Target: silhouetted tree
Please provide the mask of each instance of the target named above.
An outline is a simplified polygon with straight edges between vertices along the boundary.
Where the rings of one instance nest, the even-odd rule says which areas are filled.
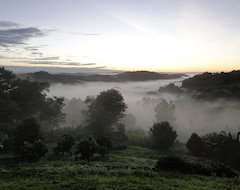
[[[66,114],[64,114],[62,110],[64,105],[64,98],[62,97],[58,97],[54,96],[53,98],[47,98],[45,104],[42,111],[40,115],[40,119],[47,122],[48,126],[52,129],[54,128],[58,128],[60,123],[64,122]]]
[[[161,151],[165,151],[169,150],[169,149],[174,143],[177,136],[176,131],[173,130],[172,126],[167,122],[163,122],[159,123],[155,123],[150,129],[150,136],[153,148],[154,148]]]
[[[114,89],[109,89],[111,90],[104,91],[99,94],[96,98],[92,97],[89,97],[84,101],[88,104],[88,108],[86,112],[86,119],[85,121],[88,128],[91,134],[95,136],[104,136],[110,133],[112,127],[118,120],[124,116],[125,108],[126,110],[126,105],[122,96],[119,91],[118,91]]]
[[[15,136],[14,140],[15,150],[17,154],[21,153],[23,147],[25,142],[33,143],[37,140],[41,139],[42,137],[40,131],[40,125],[36,119],[34,118],[30,118],[23,120],[24,121],[18,123],[16,127]]]
[[[203,154],[204,148],[204,143],[202,139],[195,133],[194,132],[188,140],[186,144],[187,149],[195,156],[201,156]]]
[[[175,111],[175,105],[172,103],[171,102],[169,103],[164,99],[159,103],[158,103],[154,110],[155,112],[155,116],[157,120],[157,122],[161,122],[166,121],[172,124],[174,123],[175,119],[174,113]]]

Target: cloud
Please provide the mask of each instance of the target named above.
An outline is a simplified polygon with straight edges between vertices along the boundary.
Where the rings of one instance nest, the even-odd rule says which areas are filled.
[[[38,58],[34,60],[28,61],[26,61],[30,64],[43,65],[60,66],[60,65],[63,66],[93,66],[97,64],[95,63],[85,63],[75,62],[59,61],[54,61],[59,59],[59,57],[46,57],[44,58]]]
[[[59,57],[57,56],[53,57],[49,57],[37,58],[36,60],[42,61],[47,60],[59,60]]]
[[[46,31],[42,30],[39,29],[35,27],[19,28],[17,27],[20,25],[11,22],[5,21],[0,21],[0,46],[7,47],[11,46],[12,45],[26,44],[26,40],[27,42],[30,38],[41,37],[46,35]],[[8,29],[3,29],[3,28],[7,28]]]
[[[7,28],[18,27],[19,25],[19,24],[9,21],[0,21],[0,28]]]

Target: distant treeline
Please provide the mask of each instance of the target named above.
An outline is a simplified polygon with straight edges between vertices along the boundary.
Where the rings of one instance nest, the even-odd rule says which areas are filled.
[[[183,74],[173,74],[161,73],[144,71],[128,72],[124,72],[119,74],[113,75],[104,75],[96,74],[88,75],[79,73],[77,74],[71,74],[67,73],[63,74],[51,74],[47,72],[41,71],[40,72],[21,74],[17,76],[24,79],[26,79],[27,78],[34,81],[48,82],[51,83],[58,83],[69,84],[74,83],[87,82],[91,81],[92,82],[96,81],[111,82],[116,82],[137,81],[157,80],[164,79],[173,79],[180,78],[187,75]]]

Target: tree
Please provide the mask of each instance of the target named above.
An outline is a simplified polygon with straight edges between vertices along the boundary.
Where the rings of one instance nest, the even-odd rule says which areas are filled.
[[[165,151],[169,150],[169,148],[173,145],[175,140],[177,136],[176,131],[173,130],[172,126],[167,122],[162,122],[160,123],[155,123],[150,130],[150,136],[153,148],[154,148],[161,151]]]
[[[0,131],[0,150],[4,148],[5,142],[9,139],[8,135]]]
[[[88,108],[86,112],[86,119],[85,121],[88,128],[91,134],[95,136],[103,136],[107,134],[111,131],[112,126],[120,119],[124,116],[125,108],[126,110],[126,105],[122,96],[119,91],[118,91],[114,89],[109,89],[111,90],[104,91],[99,94],[96,98],[92,97],[88,97],[85,101],[88,105]]]
[[[6,70],[2,67],[0,67],[0,123],[13,123],[14,120],[16,116],[19,112],[19,109],[17,103],[12,100],[11,97],[11,92],[14,88],[13,83],[14,80],[16,80],[16,76],[10,71]]]
[[[194,132],[188,140],[186,144],[187,149],[195,156],[201,156],[203,154],[204,148],[204,143],[201,137],[200,137],[195,133]]]
[[[40,139],[42,139],[40,131],[40,126],[38,122],[35,118],[28,118],[18,123],[16,127],[14,142],[14,145],[16,154],[21,154],[22,149],[24,146],[25,142],[31,143],[32,144],[36,141]]]
[[[19,154],[22,160],[24,161],[33,162],[37,161],[46,154],[48,150],[47,148],[40,139],[38,139],[31,143],[27,141],[25,141],[23,147],[22,145],[21,150]]]
[[[159,103],[158,103],[154,110],[155,112],[155,116],[157,120],[157,122],[161,122],[166,121],[170,123],[174,123],[175,119],[174,115],[175,109],[175,105],[172,103],[171,102],[169,103],[164,99]]]
[[[95,140],[92,136],[88,136],[90,137],[86,137],[82,139],[81,140],[78,145],[77,148],[77,149],[75,153],[76,155],[80,154],[82,158],[87,160],[90,161],[90,160],[98,150],[98,145]]]
[[[54,96],[53,98],[46,98],[46,100],[42,111],[40,115],[40,119],[47,122],[48,126],[53,129],[53,128],[57,128],[59,127],[59,123],[63,122],[65,119],[66,113],[65,115],[62,111],[64,104],[64,98],[62,97],[58,97]]]
[[[69,154],[71,154],[71,150],[74,143],[74,139],[71,135],[65,134],[63,139],[59,142],[58,142],[57,146],[54,150],[56,155],[61,154],[63,155],[64,153]]]
[[[46,93],[45,93],[48,89],[49,85],[48,83],[32,82],[27,80],[23,80],[18,78],[10,71],[6,70],[2,67],[0,67],[0,122],[14,123],[12,121],[19,121],[24,118],[38,115],[42,110],[42,108],[45,103],[46,97]]]

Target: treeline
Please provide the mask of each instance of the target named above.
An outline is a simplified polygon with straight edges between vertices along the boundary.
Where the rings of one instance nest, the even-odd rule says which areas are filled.
[[[239,99],[240,95],[240,71],[238,70],[239,71],[234,71],[226,73],[225,72],[217,73],[211,73],[207,72],[199,75],[195,75],[194,77],[187,79],[182,82],[182,87],[191,91],[197,91],[194,95],[194,97],[206,99],[225,98]]]

